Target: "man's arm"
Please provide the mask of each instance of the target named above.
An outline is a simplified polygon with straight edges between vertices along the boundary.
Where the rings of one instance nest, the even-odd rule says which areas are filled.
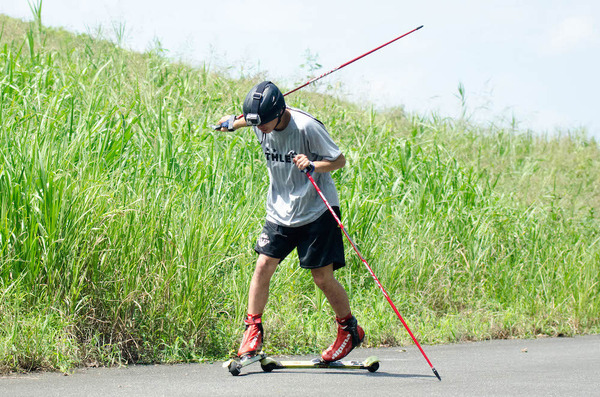
[[[310,172],[316,172],[321,173],[330,172],[341,168],[345,166],[346,160],[343,154],[341,154],[336,159],[332,161],[326,160],[321,160],[312,162],[308,159],[306,155],[302,154],[297,154],[293,160],[296,165],[298,169],[303,170],[307,168],[310,170],[314,164],[314,169]]]

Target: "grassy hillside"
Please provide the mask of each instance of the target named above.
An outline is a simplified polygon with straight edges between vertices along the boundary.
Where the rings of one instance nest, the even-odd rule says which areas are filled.
[[[125,362],[168,362],[223,358],[235,351],[242,333],[247,290],[255,259],[252,248],[263,222],[267,176],[259,146],[250,130],[222,133],[207,128],[223,114],[238,113],[245,94],[259,78],[234,80],[205,68],[195,68],[166,59],[159,48],[144,54],[132,53],[99,38],[73,34],[0,16],[0,370],[68,369],[78,365],[108,365]],[[400,109],[378,112],[305,90],[288,97],[288,104],[306,109],[324,122],[348,158],[348,166],[334,173],[341,199],[344,223],[421,343],[599,332],[600,328],[600,221],[600,155],[596,142],[574,132],[557,137],[542,136],[504,126],[480,126],[461,120],[406,114]],[[331,343],[335,331],[328,303],[293,256],[280,265],[271,287],[271,298],[265,314],[266,348],[271,353],[316,353]],[[354,313],[367,332],[367,346],[413,343],[360,262],[348,247],[349,264],[336,274],[349,292]]]

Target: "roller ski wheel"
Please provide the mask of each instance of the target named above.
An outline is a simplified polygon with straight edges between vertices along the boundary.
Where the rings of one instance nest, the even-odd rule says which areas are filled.
[[[250,356],[251,355],[244,355],[244,356],[229,360],[223,363],[223,367],[227,368],[232,376],[236,376],[240,375],[242,368],[262,360],[266,358],[266,356],[263,352],[259,354]]]
[[[231,360],[228,366],[228,369],[231,375],[236,376],[238,376],[241,372],[242,365],[236,360]]]
[[[269,357],[264,358],[266,359],[261,360],[261,367],[264,372],[272,372],[273,370],[278,368],[279,363],[275,360]]]
[[[372,357],[368,357],[364,362],[364,365],[367,370],[372,373],[376,372],[379,369],[380,363],[379,359],[375,356],[370,356]]]

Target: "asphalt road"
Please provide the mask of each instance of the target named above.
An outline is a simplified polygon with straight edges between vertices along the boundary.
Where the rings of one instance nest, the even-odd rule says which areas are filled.
[[[244,368],[241,375],[234,377],[219,362],[204,364],[160,365],[81,369],[68,376],[55,373],[38,373],[0,377],[0,396],[243,396],[248,395],[301,396],[322,394],[329,395],[360,396],[370,395],[381,396],[397,395],[462,396],[600,396],[600,334],[571,338],[550,338],[530,340],[505,340],[422,347],[443,379],[440,383],[415,345],[401,348],[358,349],[350,354],[349,359],[362,359],[375,354],[381,359],[380,369],[373,374],[363,370],[303,369],[276,370],[265,374],[258,363]],[[308,357],[293,357],[293,359],[311,359]]]

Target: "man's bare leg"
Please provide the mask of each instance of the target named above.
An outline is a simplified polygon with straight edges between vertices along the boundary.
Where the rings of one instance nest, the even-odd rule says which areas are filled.
[[[345,318],[351,313],[348,295],[343,287],[334,276],[333,271],[333,264],[321,268],[311,269],[314,282],[323,292],[331,305],[337,318]]]
[[[259,254],[256,264],[255,270],[250,285],[248,300],[248,313],[256,314],[263,313],[268,300],[270,281],[280,261],[278,258],[272,258],[263,254]]]

